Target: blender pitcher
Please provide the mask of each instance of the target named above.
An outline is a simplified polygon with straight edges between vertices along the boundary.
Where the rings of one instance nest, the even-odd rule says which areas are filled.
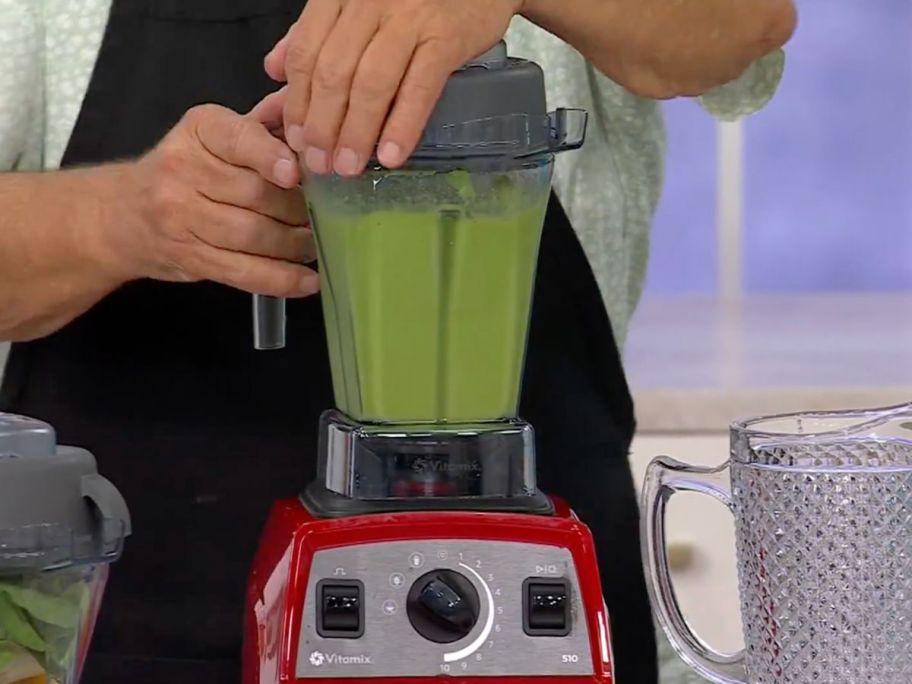
[[[659,620],[679,655],[703,677],[720,684],[896,684],[912,680],[912,404],[883,410],[793,414],[749,420],[732,426],[730,461],[717,468],[696,468],[662,456],[649,466],[644,491],[644,557],[653,601]],[[729,507],[735,517],[739,584],[745,650],[736,654],[719,654],[690,629],[676,601],[665,551],[665,509],[669,497],[683,490],[711,495]]]
[[[384,421],[497,418],[515,413],[540,235],[549,197],[554,154],[582,146],[588,117],[581,110],[546,111],[543,70],[533,62],[509,57],[503,41],[452,74],[406,168],[388,171],[374,161],[358,178],[305,174],[304,185],[319,253],[322,291],[337,405],[356,419]],[[285,301],[267,297],[254,297],[255,347],[272,350],[284,346]],[[388,389],[391,378],[402,385]]]
[[[583,144],[586,113],[574,110],[546,111],[542,70],[532,62],[509,58],[503,42],[452,76],[419,145],[404,169],[390,170],[374,165],[358,178],[306,174],[304,185],[317,244],[322,280],[322,295],[337,408],[359,422],[409,424],[487,422],[516,416],[541,231],[550,194],[554,154]]]
[[[0,684],[78,684],[107,579],[109,564],[120,556],[124,539],[130,532],[130,518],[124,499],[112,484],[97,473],[95,461],[90,452],[70,447],[57,447],[55,432],[49,425],[27,418],[0,413]]]

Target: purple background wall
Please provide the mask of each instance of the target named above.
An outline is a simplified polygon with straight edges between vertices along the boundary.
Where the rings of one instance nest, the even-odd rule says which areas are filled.
[[[776,100],[745,124],[745,165],[744,286],[748,292],[912,290],[912,4],[909,0],[835,1],[802,0],[799,4],[802,24],[789,47],[786,74]],[[669,152],[666,186],[655,229],[647,289],[653,293],[711,293],[716,290],[715,223],[716,146],[714,125],[694,102],[682,101],[668,104]]]
[[[693,101],[671,101],[665,106],[668,146],[663,194],[654,226],[647,284],[648,291],[667,294],[681,292],[709,293],[716,290],[718,281],[716,269],[716,128],[715,121]]]

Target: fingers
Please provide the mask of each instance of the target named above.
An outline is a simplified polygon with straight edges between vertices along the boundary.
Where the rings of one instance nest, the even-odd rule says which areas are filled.
[[[264,125],[272,135],[284,140],[284,126],[283,115],[285,103],[287,96],[287,85],[279,90],[268,95],[256,105],[246,116]]]
[[[288,188],[280,187],[251,169],[232,165],[213,155],[204,156],[203,163],[196,171],[195,186],[198,193],[214,202],[248,209],[291,226],[304,226],[309,224],[308,207],[302,190],[298,185]],[[300,174],[296,166],[296,175]]]
[[[193,233],[198,239],[211,247],[300,264],[311,263],[315,258],[315,250],[312,232],[307,228],[289,226],[252,211],[211,202],[205,210],[205,219],[194,226]]]
[[[341,11],[340,0],[309,0],[299,20],[290,33],[286,50],[285,75],[289,83],[284,115],[286,140],[291,148],[298,152],[305,152],[304,124],[310,104],[312,81],[322,47],[337,21]]]
[[[322,48],[313,75],[311,87],[311,103],[304,126],[304,141],[307,147],[304,156],[304,162],[312,172],[320,174],[328,173],[333,169],[334,157],[352,174],[359,161],[352,149],[341,150],[338,155],[334,155],[339,132],[349,107],[349,98],[353,81],[364,51],[380,27],[380,16],[377,3],[351,3],[346,6]]]
[[[201,243],[196,249],[192,261],[192,269],[200,278],[217,282],[245,291],[266,296],[298,298],[312,295],[319,291],[319,278],[315,271],[305,266],[259,256],[255,256],[221,249]]]
[[[300,174],[294,153],[282,141],[271,135],[264,125],[250,117],[245,117],[225,108],[213,105],[194,108],[190,113],[192,130],[203,147],[211,154],[228,164],[253,170],[263,177],[284,188],[295,187],[300,181]]]
[[[459,67],[461,61],[454,51],[438,41],[428,41],[418,46],[412,58],[411,63],[399,89],[394,105],[381,135],[378,153],[379,162],[389,168],[398,168],[404,164],[415,148],[451,73]]]
[[[267,74],[274,80],[278,82],[286,82],[285,65],[290,37],[291,33],[295,30],[295,25],[293,25],[286,34],[273,48],[266,56],[264,60],[264,67]]]
[[[251,210],[290,226],[305,226],[309,224],[308,208],[303,193],[299,188],[287,189],[280,188],[265,180],[252,171],[229,166],[216,160],[208,171],[205,181],[200,183],[199,192],[208,199],[218,203]]]
[[[347,113],[339,133],[334,162],[334,169],[337,174],[344,176],[356,175],[362,172],[373,153],[394,99],[414,53],[416,44],[413,37],[400,34],[391,24],[386,24],[376,35],[364,52],[352,81]]]
[[[237,208],[210,203],[193,232],[196,240],[191,252],[184,256],[185,268],[201,279],[210,280],[256,294],[281,297],[300,297],[312,295],[319,290],[319,280],[316,273],[302,264],[314,261],[315,250],[311,230],[303,228],[292,228],[255,213]]]

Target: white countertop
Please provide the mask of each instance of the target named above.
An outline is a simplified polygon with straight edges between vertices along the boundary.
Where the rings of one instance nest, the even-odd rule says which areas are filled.
[[[625,363],[637,406],[638,421],[642,432],[719,432],[736,418],[782,411],[888,405],[912,400],[912,295],[871,294],[749,296],[739,303],[703,297],[645,297],[634,318],[625,352]]]

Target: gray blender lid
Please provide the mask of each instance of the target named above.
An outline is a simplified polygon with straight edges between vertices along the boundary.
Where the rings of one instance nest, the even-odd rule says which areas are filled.
[[[481,156],[504,156],[516,158],[575,149],[583,145],[588,115],[583,110],[563,109],[548,113],[544,74],[540,66],[527,60],[510,57],[505,42],[501,41],[486,53],[470,61],[451,76],[425,129],[413,158],[459,158]]]
[[[130,534],[130,517],[125,501],[117,489],[98,473],[95,458],[87,450],[56,445],[56,432],[50,425],[30,418],[0,413],[0,574],[17,573],[85,563],[109,562],[119,557],[124,538]]]

